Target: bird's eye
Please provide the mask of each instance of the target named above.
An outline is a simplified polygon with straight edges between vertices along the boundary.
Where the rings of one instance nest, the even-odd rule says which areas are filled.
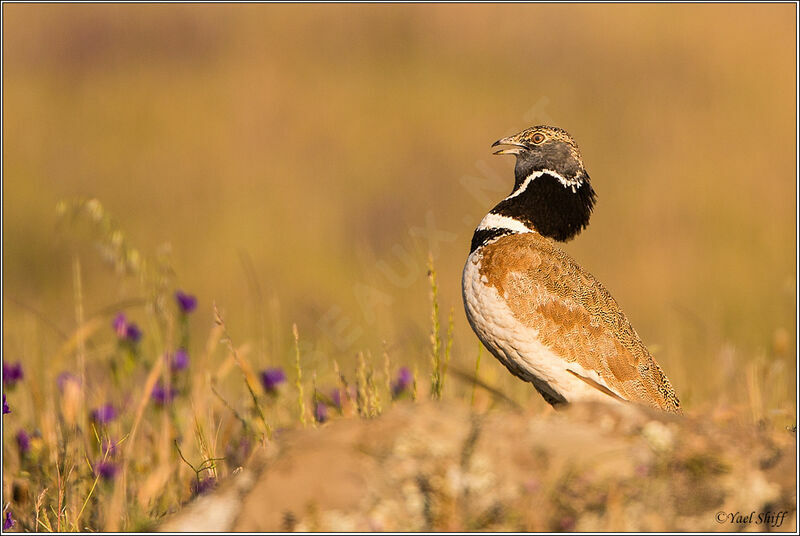
[[[544,135],[540,133],[537,133],[532,136],[532,139],[533,143],[538,144],[542,143],[545,139]]]

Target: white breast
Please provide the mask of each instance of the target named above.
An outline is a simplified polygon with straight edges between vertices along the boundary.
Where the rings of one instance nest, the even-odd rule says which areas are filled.
[[[588,371],[576,363],[569,363],[540,342],[536,330],[521,323],[517,320],[503,298],[494,287],[488,285],[486,277],[480,275],[481,248],[477,248],[468,258],[463,272],[462,289],[466,314],[471,326],[479,338],[492,354],[515,375],[534,384],[541,390],[569,402],[586,399],[613,400],[612,398],[569,373],[568,369],[606,385],[595,371]]]

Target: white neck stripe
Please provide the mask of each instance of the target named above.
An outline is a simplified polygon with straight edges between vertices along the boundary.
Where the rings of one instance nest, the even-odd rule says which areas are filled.
[[[490,212],[482,219],[477,228],[477,230],[493,229],[507,229],[516,233],[528,233],[533,231],[520,221],[510,217],[497,214]]]
[[[507,200],[513,198],[524,192],[532,181],[546,174],[553,176],[566,188],[571,188],[572,192],[576,193],[576,188],[582,184],[582,181],[578,180],[568,180],[558,173],[548,169],[532,172],[515,191],[504,200]]]

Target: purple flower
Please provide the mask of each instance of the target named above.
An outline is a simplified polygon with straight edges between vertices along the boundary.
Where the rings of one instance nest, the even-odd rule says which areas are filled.
[[[80,379],[72,373],[66,371],[61,373],[57,377],[57,383],[59,390],[63,393],[66,388],[68,384],[73,384],[78,387],[80,387]]]
[[[142,332],[136,323],[126,321],[128,320],[123,313],[119,313],[112,322],[112,326],[120,340],[128,341],[132,343],[138,342],[142,336]]]
[[[245,461],[250,453],[253,446],[247,436],[243,436],[236,440],[229,441],[225,451],[226,455],[226,463],[230,464],[230,466],[237,467],[245,464]]]
[[[142,332],[138,326],[134,323],[130,323],[127,327],[126,334],[126,339],[131,342],[135,343],[139,341],[142,336]]]
[[[276,393],[278,385],[286,381],[286,376],[282,369],[278,368],[270,368],[265,370],[260,373],[261,381],[265,391],[272,394]]]
[[[108,461],[99,461],[95,466],[95,473],[103,479],[107,481],[113,480],[117,473],[118,469],[117,465],[112,462]]]
[[[167,387],[160,383],[159,383],[152,388],[151,397],[157,405],[162,406],[169,404],[174,399],[177,394],[177,389],[171,386]]]
[[[202,479],[197,479],[192,482],[191,487],[192,495],[194,496],[203,494],[215,488],[217,483],[216,479],[212,476]]]
[[[314,416],[315,420],[319,423],[325,423],[328,419],[328,414],[327,405],[322,402],[317,402],[314,408]]]
[[[106,404],[102,406],[93,410],[91,414],[91,417],[93,421],[100,425],[105,425],[116,419],[117,413],[114,407],[110,404]]]
[[[2,371],[3,369],[3,385],[12,389],[16,384],[16,383],[24,378],[24,374],[21,363],[17,362],[13,364],[7,364],[3,361]]]
[[[195,296],[191,295],[185,293],[180,290],[175,293],[175,298],[182,313],[185,314],[191,313],[197,306],[197,300]]]
[[[11,413],[10,407],[8,406],[6,398],[6,396],[3,392],[2,398],[3,402],[3,415]]]
[[[30,438],[28,434],[23,430],[19,430],[15,437],[19,451],[21,456],[25,456],[30,450]]]
[[[413,376],[410,370],[406,367],[402,367],[398,372],[397,378],[391,385],[393,398],[396,398],[403,394],[413,382]]]
[[[341,392],[337,387],[331,391],[330,396],[331,402],[333,406],[339,410],[342,410]]]
[[[119,338],[125,338],[127,334],[127,320],[124,313],[118,313],[116,317],[112,320],[112,326],[117,334]]]
[[[189,357],[187,352],[183,349],[179,349],[171,356],[170,363],[170,367],[173,372],[181,371],[187,368],[189,364]]]
[[[4,529],[2,530],[10,530],[16,523],[17,522],[13,519],[10,508],[9,510],[6,510],[5,514],[2,528]]]

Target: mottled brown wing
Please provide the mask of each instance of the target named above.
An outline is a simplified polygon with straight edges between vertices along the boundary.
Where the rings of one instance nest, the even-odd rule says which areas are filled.
[[[567,361],[580,364],[584,369],[596,371],[610,389],[626,399],[680,414],[680,403],[669,381],[650,354],[610,293],[590,274],[581,269],[567,254],[555,246],[553,242],[535,233],[506,236],[485,248],[480,271],[507,301],[516,318],[524,324],[537,330],[539,340]]]

